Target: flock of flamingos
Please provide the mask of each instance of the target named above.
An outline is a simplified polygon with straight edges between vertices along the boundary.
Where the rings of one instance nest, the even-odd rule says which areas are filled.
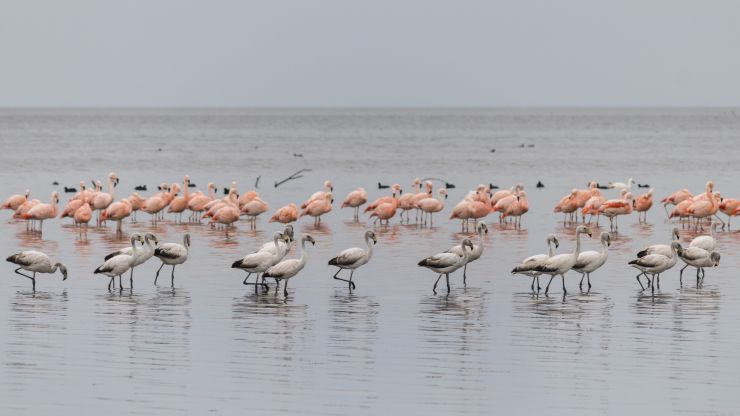
[[[188,212],[187,221],[199,223],[206,219],[212,227],[221,227],[226,233],[245,215],[251,227],[256,227],[256,219],[270,209],[255,190],[239,195],[234,182],[225,197],[219,198],[213,183],[208,184],[206,192],[190,192],[191,184],[187,175],[182,183],[162,184],[158,193],[145,199],[135,192],[128,197],[116,200],[115,188],[120,178],[113,172],[107,177],[107,193],[99,180],[93,190],[80,181],[80,190],[60,209],[58,192],[53,192],[48,204],[30,198],[30,192],[10,196],[2,205],[2,209],[12,210],[14,219],[27,221],[28,231],[41,233],[44,220],[69,217],[85,234],[90,220],[102,227],[108,221],[115,221],[118,234],[126,217],[135,222],[137,211],[148,213],[153,224],[164,218],[165,212],[175,214],[175,222],[182,222],[184,213]],[[606,199],[597,183],[591,182],[586,189],[573,189],[555,205],[554,212],[564,214],[564,224],[576,225],[575,248],[571,253],[554,254],[560,243],[554,234],[547,237],[548,253],[527,257],[511,273],[532,277],[532,291],[540,292],[539,276],[550,276],[545,293],[555,277],[560,276],[566,294],[565,275],[570,269],[581,274],[580,289],[585,278],[590,289],[590,275],[606,263],[613,234],[601,232],[602,251],[580,251],[581,234],[592,235],[588,225],[604,216],[609,220],[612,233],[618,231],[618,217],[638,212],[638,222],[646,221],[647,212],[653,205],[653,190],[634,198],[631,190],[635,182],[630,178],[627,183],[610,183],[608,188],[619,190],[620,198]],[[645,247],[629,264],[641,272],[635,277],[645,291],[640,277],[644,275],[648,289],[658,287],[660,274],[673,267],[680,258],[685,264],[680,273],[690,266],[696,268],[697,286],[704,278],[704,269],[718,266],[720,258],[714,236],[719,224],[724,229],[725,223],[717,214],[722,212],[730,218],[740,213],[740,200],[721,197],[710,180],[704,192],[694,195],[684,188],[661,200],[669,218],[677,218],[681,225],[701,230],[708,224],[711,234],[697,236],[685,249],[679,242],[679,229],[673,228],[670,243]],[[480,185],[451,209],[450,220],[460,220],[463,232],[469,231],[472,222],[478,239],[464,238],[459,245],[421,260],[417,265],[430,269],[438,275],[433,288],[434,294],[441,278],[445,276],[448,294],[450,274],[462,268],[465,283],[467,265],[483,255],[483,236],[488,230],[484,219],[493,212],[498,213],[498,221],[518,226],[529,209],[526,193],[521,185],[493,192],[490,186]],[[310,234],[302,235],[300,257],[286,259],[294,237],[292,223],[305,216],[313,217],[316,225],[332,210],[334,200],[332,183],[326,180],[323,190],[314,193],[299,207],[292,203],[276,210],[268,221],[285,224],[285,228],[259,249],[234,262],[231,267],[247,272],[243,284],[269,291],[268,278],[274,279],[276,293],[282,281],[284,295],[288,297],[287,282],[303,269],[307,261],[306,243],[316,244]],[[354,219],[359,220],[361,206],[375,223],[386,224],[398,213],[401,222],[410,223],[412,210],[419,225],[432,225],[434,214],[443,212],[448,194],[444,188],[434,191],[433,183],[415,179],[411,192],[404,193],[398,183],[389,187],[389,194],[369,203],[367,193],[362,187],[350,192],[340,206],[354,209]],[[131,235],[130,246],[109,254],[95,272],[111,277],[107,289],[115,288],[115,276],[119,277],[118,287],[123,290],[122,277],[127,272],[133,288],[133,269],[155,256],[162,262],[155,276],[155,285],[163,266],[171,266],[171,282],[174,287],[175,267],[187,261],[190,247],[190,235],[185,234],[181,243],[160,243],[154,234]],[[370,261],[377,238],[372,229],[364,233],[366,248],[348,248],[327,263],[338,268],[333,278],[346,282],[350,290],[356,287],[353,276],[355,270]],[[18,266],[15,272],[30,279],[35,292],[36,273],[55,273],[58,269],[67,279],[67,268],[61,262],[53,263],[47,255],[39,251],[29,250],[12,255],[6,260]],[[338,277],[341,270],[349,270],[349,278]],[[254,281],[247,280],[253,274],[257,275]]]

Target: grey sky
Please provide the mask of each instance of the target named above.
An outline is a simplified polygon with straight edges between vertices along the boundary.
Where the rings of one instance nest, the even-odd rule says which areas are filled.
[[[431,1],[427,0],[186,1],[19,0],[4,3],[0,15],[0,106],[587,106],[663,105],[684,106],[740,105],[740,1],[603,1],[593,0]]]

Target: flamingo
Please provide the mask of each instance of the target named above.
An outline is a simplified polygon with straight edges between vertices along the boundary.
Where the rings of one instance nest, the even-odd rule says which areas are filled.
[[[693,198],[693,196],[686,188],[675,192],[667,197],[661,200],[667,215],[668,211],[667,206],[670,205],[677,205],[683,201],[689,199]]]
[[[488,234],[488,229],[485,222],[478,222],[476,228],[478,236],[478,240],[477,244],[473,243],[473,247],[468,255],[466,262],[463,269],[463,277],[464,285],[466,285],[466,273],[467,265],[472,262],[478,259],[482,256],[483,252],[483,233]],[[460,245],[456,245],[449,249],[447,252],[453,253],[458,255],[463,256],[463,247]]]
[[[64,208],[61,213],[60,218],[64,218],[68,217],[73,218],[75,213],[83,204],[87,204],[88,203],[81,199],[71,199]]]
[[[416,192],[412,193],[408,193],[400,196],[399,201],[398,207],[402,210],[401,215],[401,222],[403,222],[403,214],[406,214],[407,223],[410,223],[410,217],[408,211],[416,209],[415,205],[414,196],[421,192],[422,186],[421,180],[417,177],[412,185],[412,189]],[[355,219],[358,219],[359,209],[356,213]]]
[[[268,269],[279,262],[285,255],[289,240],[289,237],[284,234],[276,231],[273,235],[273,251],[266,250],[262,251],[257,251],[247,255],[241,259],[232,263],[232,268],[240,269],[246,271],[247,275],[242,283],[245,285],[253,284],[256,290],[259,284],[259,275],[254,283],[248,283],[248,278],[254,273],[263,273]],[[267,290],[267,286],[263,277],[261,285]],[[286,244],[283,245],[278,244],[281,240]]]
[[[611,235],[605,231],[600,234],[600,239],[602,246],[601,252],[590,250],[579,253],[576,263],[572,269],[581,274],[581,280],[578,287],[582,290],[582,284],[584,276],[587,278],[588,287],[590,291],[592,286],[590,282],[590,274],[604,265],[607,260],[608,254],[608,248],[611,243]]]
[[[710,252],[714,251],[717,245],[716,238],[716,230],[719,225],[718,223],[713,223],[710,229],[712,234],[708,235],[703,235],[695,237],[690,243],[688,247],[698,247]]]
[[[333,276],[334,279],[348,282],[349,289],[352,290],[356,288],[356,284],[352,281],[354,270],[369,262],[373,253],[373,245],[377,243],[377,237],[373,231],[369,230],[365,232],[364,238],[367,246],[367,250],[356,247],[344,250],[335,257],[329,260],[328,265],[339,267],[337,271]],[[337,276],[344,269],[349,269],[351,272],[349,279],[343,279]]]
[[[676,204],[674,208],[669,215],[669,220],[677,216],[682,224],[682,228],[684,226],[683,219],[689,217],[688,209],[694,202],[694,198],[690,198],[684,200],[677,204]]]
[[[182,223],[182,213],[188,208],[188,204],[190,200],[191,196],[189,192],[190,179],[188,175],[185,175],[183,181],[183,195],[175,197],[170,201],[167,213],[174,213],[178,214],[177,218],[176,223]]]
[[[236,206],[228,204],[223,204],[212,216],[209,225],[216,223],[224,225],[225,227],[224,229],[227,236],[228,236],[228,229],[234,226],[232,225],[239,220],[240,214],[238,209]]]
[[[297,220],[298,216],[297,206],[293,202],[288,205],[280,208],[273,215],[268,222],[279,222],[284,224],[288,224]]]
[[[708,181],[706,186],[705,199],[695,200],[688,208],[686,212],[691,216],[697,219],[697,229],[700,225],[701,219],[715,217],[719,208],[721,196],[717,193],[712,193],[715,184],[711,181]],[[723,221],[717,217],[724,224]]]
[[[307,240],[313,245],[315,245],[315,239],[310,235],[306,233],[301,240],[301,255],[299,259],[288,259],[280,262],[266,270],[263,274],[263,279],[266,277],[273,277],[278,282],[278,286],[276,286],[276,293],[278,288],[280,279],[285,281],[284,290],[284,296],[287,297],[288,293],[287,288],[288,280],[296,275],[304,268],[308,258],[305,244]],[[325,198],[332,196],[330,192]]]
[[[345,199],[342,203],[341,208],[350,207],[354,208],[354,217],[353,217],[355,221],[359,220],[359,209],[361,205],[365,204],[368,200],[368,195],[364,188],[360,187],[355,190],[349,193],[348,194]]]
[[[207,191],[208,195],[201,194],[192,196],[188,203],[188,208],[192,213],[191,217],[191,221],[199,220],[199,214],[205,210],[205,206],[211,201],[215,200],[215,186],[213,182],[209,182],[207,186]]]
[[[26,277],[32,281],[32,289],[35,293],[36,279],[36,273],[54,274],[58,269],[62,274],[64,282],[68,276],[66,267],[63,263],[59,262],[52,265],[49,256],[42,252],[33,250],[28,250],[17,253],[10,256],[5,260],[19,266],[14,272],[22,276]],[[32,277],[20,272],[21,269],[33,272]]]
[[[433,293],[436,294],[436,287],[443,274],[446,276],[447,289],[447,293],[450,294],[449,274],[466,265],[467,263],[469,253],[473,248],[473,243],[468,239],[466,238],[462,240],[461,245],[463,252],[462,256],[451,252],[444,252],[425,258],[418,263],[418,266],[424,267],[440,274],[433,287]]]
[[[259,198],[259,194],[255,191],[248,191],[239,197],[237,205],[240,210],[244,207],[243,206],[252,201]]]
[[[593,181],[590,181],[587,189],[577,189],[577,190],[574,196],[577,207],[581,210],[582,220],[585,224],[585,214],[583,210],[585,206],[588,201],[592,196],[592,190],[597,189],[597,183]]]
[[[101,223],[100,216],[103,210],[107,208],[114,201],[115,197],[114,187],[119,183],[119,179],[116,173],[111,172],[108,176],[108,193],[99,191],[94,194],[90,200],[93,211],[98,211],[98,226]],[[98,181],[98,188],[100,188],[100,182]]]
[[[515,221],[515,225],[521,228],[521,218],[524,214],[528,212],[529,208],[526,191],[521,191],[516,197],[515,201],[510,205],[506,209],[503,213],[502,219],[503,217],[504,221],[508,216],[514,217]]]
[[[490,189],[485,185],[479,185],[475,191],[471,196],[471,200],[467,207],[469,212],[469,219],[472,219],[476,223],[487,216],[491,211],[490,195],[489,194]]]
[[[573,213],[577,211],[578,205],[576,199],[576,195],[578,190],[574,188],[571,193],[563,197],[559,202],[553,209],[553,213],[562,212],[564,215],[564,227],[567,223],[568,214],[571,214],[571,222],[573,222]]]
[[[250,201],[246,203],[240,208],[240,212],[248,217],[251,225],[253,229],[256,228],[256,220],[258,216],[265,212],[269,209],[269,205],[259,197],[256,197]]]
[[[389,200],[384,199],[388,197],[379,198],[376,202],[380,200],[386,201],[388,202],[382,202],[376,205],[375,202],[371,205],[375,205],[374,209],[368,218],[376,217],[374,224],[379,220],[381,221],[381,227],[384,219],[387,227],[390,218],[394,216],[398,207],[399,199],[395,197],[397,196],[397,192],[401,192],[399,188],[397,191],[394,187],[393,191],[392,196]]]
[[[115,289],[115,277],[119,276],[119,287],[122,291],[122,275],[128,271],[132,266],[135,258],[142,249],[136,246],[137,241],[143,244],[144,238],[139,234],[133,234],[130,239],[131,245],[131,251],[125,255],[124,253],[106,257],[104,264],[95,269],[94,274],[103,274],[111,278],[108,285],[108,290],[111,291],[111,286]]]
[[[326,193],[333,193],[333,187],[332,182],[328,180],[324,182],[324,191],[318,191],[312,194],[310,198],[305,201],[301,206],[301,209],[306,209],[312,202],[317,201],[321,201],[325,200]]]
[[[638,213],[638,222],[643,223],[647,223],[647,211],[652,207],[653,203],[653,189],[650,189],[648,192],[642,195],[638,196],[634,203],[634,208]]]
[[[412,206],[416,209],[416,221],[418,224],[421,211],[417,208],[417,203],[423,199],[432,197],[433,188],[433,184],[430,180],[423,183],[425,190],[424,192],[419,192],[415,193],[411,201]],[[400,191],[400,185],[395,185],[398,186],[398,191]]]
[[[585,218],[586,213],[589,215],[589,224],[590,224],[594,215],[597,217],[597,226],[599,225],[600,213],[600,209],[603,203],[606,201],[602,194],[598,188],[591,188],[591,197],[587,200],[582,209],[582,213]]]
[[[614,231],[618,230],[618,216],[623,215],[628,215],[632,213],[633,207],[632,194],[623,190],[623,197],[620,199],[608,200],[603,203],[599,211],[601,215],[605,215],[610,221],[610,230]]]
[[[490,198],[492,207],[500,200],[508,196],[512,196],[517,194],[524,189],[523,185],[519,184],[515,184],[517,185],[513,186],[508,190],[500,190],[494,193]]]
[[[644,257],[651,254],[660,254],[668,257],[673,255],[673,252],[669,244],[656,244],[647,247],[636,254],[638,258]],[[680,234],[678,228],[674,227],[671,232],[671,238],[672,242],[680,240]]]
[[[291,247],[291,243],[294,237],[294,231],[293,226],[289,224],[284,227],[283,234],[287,239],[278,241],[278,245],[283,249],[283,256],[290,252]],[[273,243],[273,241],[270,241],[263,244],[257,251],[267,251],[271,253],[277,253],[277,247]],[[283,260],[281,256],[279,260]]]
[[[92,217],[92,209],[89,203],[84,203],[76,210],[73,217],[75,225],[78,225],[80,228],[80,234],[82,234],[82,226],[84,223],[85,229],[85,234],[88,228],[89,222]]]
[[[103,210],[101,216],[101,221],[106,221],[108,218],[117,222],[116,231],[118,234],[122,234],[122,221],[126,218],[130,216],[132,212],[132,204],[125,198],[113,203]]]
[[[534,291],[535,280],[537,280],[537,288],[538,292],[541,288],[539,285],[539,276],[542,274],[535,269],[540,266],[548,259],[553,256],[553,244],[557,249],[559,246],[559,242],[554,234],[548,234],[546,241],[548,248],[548,254],[538,254],[525,258],[519,265],[512,269],[511,274],[521,274],[532,277],[532,281],[531,290]]]
[[[697,268],[697,288],[701,282],[699,281],[704,279],[704,268],[710,267],[718,267],[721,258],[720,253],[714,251],[710,252],[698,247],[689,247],[686,249],[682,249],[676,252],[678,256],[686,264],[680,271],[680,284],[682,287],[682,274],[685,269],[690,266]]]
[[[156,273],[154,283],[156,285],[159,273],[165,264],[172,265],[171,281],[172,287],[174,287],[175,269],[176,265],[182,264],[187,260],[190,247],[190,234],[186,233],[183,237],[183,244],[173,243],[165,243],[157,247],[154,252],[154,255],[162,261],[162,264]]]
[[[5,200],[0,208],[1,209],[7,209],[15,211],[24,203],[27,201],[30,196],[30,190],[26,190],[25,194],[23,195],[16,194],[12,195]]]
[[[143,241],[144,243],[140,249],[135,249],[134,245],[121,249],[109,254],[105,258],[106,261],[118,255],[127,255],[133,257],[130,270],[130,285],[133,289],[133,274],[134,268],[144,263],[153,257],[156,245],[158,244],[158,239],[153,233],[146,233],[143,237]],[[132,238],[136,237],[137,241],[142,241],[140,235],[134,234]]]
[[[457,219],[461,219],[461,231],[465,232],[467,227],[466,226],[468,223],[468,219],[473,216],[472,205],[477,202],[473,198],[475,192],[471,191],[463,200],[453,207],[449,220]],[[490,209],[490,204],[487,208],[486,209]]]
[[[404,194],[399,184],[394,184],[390,186],[391,194],[390,196],[385,196],[378,198],[371,203],[365,208],[364,212],[367,213],[374,211],[378,206],[382,204],[391,202]]]
[[[317,227],[321,221],[321,216],[331,211],[332,207],[333,199],[333,194],[329,192],[323,194],[323,200],[319,199],[314,200],[303,210],[299,216],[299,218],[308,215],[313,216],[315,219],[314,223]]]
[[[238,210],[238,202],[236,194],[236,188],[231,188],[227,197],[217,200],[211,202],[214,202],[206,205],[207,210],[201,218],[208,218],[213,216],[217,211],[226,206],[232,207]]]
[[[156,226],[158,219],[158,214],[167,206],[169,202],[177,193],[177,186],[175,187],[166,188],[169,189],[147,199],[141,207],[141,210],[150,214],[152,223]]]
[[[648,285],[652,287],[652,293],[654,293],[656,282],[659,286],[659,278],[660,274],[673,267],[676,263],[678,257],[677,252],[682,249],[680,243],[674,240],[671,244],[672,256],[665,256],[661,254],[650,254],[631,261],[627,264],[631,265],[642,272],[635,277],[643,290],[645,289],[640,280],[640,275],[645,275],[646,280],[648,280]],[[647,275],[649,272],[652,276],[652,282]],[[655,280],[657,275],[657,281]]]
[[[39,203],[30,208],[27,213],[21,215],[21,218],[28,220],[38,220],[40,221],[38,233],[42,233],[43,221],[47,219],[55,218],[58,212],[58,205],[59,199],[58,194],[55,190],[51,195],[51,200],[49,204]]]
[[[20,205],[11,218],[18,219],[23,219],[23,215],[27,214],[31,209],[40,203],[38,199],[27,200],[27,201]],[[27,230],[29,230],[29,225],[33,223],[33,219],[27,222]]]
[[[417,206],[420,210],[429,215],[429,219],[430,225],[433,225],[433,213],[439,212],[444,209],[444,200],[447,199],[447,194],[446,189],[442,188],[438,190],[438,198],[426,198],[421,200],[417,202]],[[426,224],[426,219],[425,217],[423,223]]]
[[[607,186],[610,187],[608,188],[623,190],[621,189],[631,190],[632,186],[636,183],[633,178],[629,178],[626,184],[621,182],[609,182]]]
[[[727,226],[729,230],[731,224],[731,220],[732,216],[738,215],[738,210],[740,207],[740,200],[731,198],[724,198],[719,206],[719,210],[728,216],[728,221]]]
[[[590,238],[592,235],[590,230],[588,227],[581,225],[576,228],[576,245],[573,253],[555,255],[547,259],[540,265],[535,268],[536,271],[542,274],[547,274],[551,276],[550,280],[546,287],[545,294],[548,294],[550,284],[555,276],[560,275],[562,280],[564,296],[567,292],[564,281],[564,274],[568,271],[572,269],[577,262],[581,247],[580,234],[587,234]]]

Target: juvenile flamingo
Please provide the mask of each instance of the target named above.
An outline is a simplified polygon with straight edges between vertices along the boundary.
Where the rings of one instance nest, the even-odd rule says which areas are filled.
[[[190,234],[186,233],[183,237],[183,244],[173,243],[165,243],[157,247],[154,252],[154,256],[158,258],[162,261],[162,264],[156,273],[154,283],[156,286],[159,273],[165,264],[172,265],[171,282],[172,287],[174,287],[175,269],[176,265],[182,264],[188,259],[190,244]]]
[[[346,197],[341,206],[341,208],[350,207],[354,208],[354,217],[353,217],[355,221],[359,220],[359,207],[367,202],[368,198],[367,192],[361,187],[349,193]]]
[[[308,258],[305,244],[307,240],[313,245],[317,244],[311,235],[307,234],[301,238],[301,255],[299,259],[287,259],[280,262],[266,270],[263,274],[263,278],[268,277],[274,277],[278,283],[276,287],[276,293],[278,289],[280,280],[285,280],[284,291],[284,296],[288,297],[287,285],[289,279],[295,276],[304,268]],[[331,196],[331,192],[325,196],[325,200]]]
[[[444,252],[425,258],[418,263],[418,266],[424,267],[439,274],[439,275],[433,287],[433,293],[436,294],[436,287],[443,274],[446,276],[447,289],[447,293],[450,294],[449,274],[452,273],[467,264],[469,254],[473,248],[473,243],[466,238],[461,241],[462,255],[450,252]]]
[[[5,260],[19,266],[14,272],[22,276],[26,277],[32,281],[32,289],[35,293],[36,279],[36,273],[43,273],[52,274],[59,270],[60,270],[63,276],[63,281],[67,279],[67,269],[65,265],[59,262],[58,262],[52,266],[50,259],[46,254],[39,251],[30,250],[28,251],[24,251],[10,256]],[[33,276],[30,276],[20,272],[21,269],[33,272]]]
[[[335,257],[329,260],[328,265],[339,267],[337,271],[333,276],[334,279],[347,282],[350,290],[355,289],[357,285],[352,281],[354,270],[369,262],[373,253],[373,245],[377,243],[377,239],[375,233],[370,230],[365,232],[364,240],[367,246],[367,250],[356,247],[344,250]],[[349,279],[343,279],[338,276],[342,269],[349,269],[351,272]]]

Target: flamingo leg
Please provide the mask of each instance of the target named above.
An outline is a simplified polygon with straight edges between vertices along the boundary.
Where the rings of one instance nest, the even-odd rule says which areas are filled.
[[[436,290],[437,285],[442,276],[442,274],[441,273],[438,277],[438,278],[435,282],[434,286],[433,287],[433,293],[435,294],[437,293]]]
[[[174,274],[176,265],[173,265],[172,269],[171,278],[171,286],[174,287],[174,280],[175,276]]]
[[[546,295],[548,294],[550,285],[555,276],[556,275],[552,275],[549,281],[547,286],[546,287],[545,293]]]
[[[155,275],[155,279],[154,283],[155,285],[157,284],[157,280],[160,272],[163,267],[164,267],[165,263],[163,261],[160,267],[157,271]]]

